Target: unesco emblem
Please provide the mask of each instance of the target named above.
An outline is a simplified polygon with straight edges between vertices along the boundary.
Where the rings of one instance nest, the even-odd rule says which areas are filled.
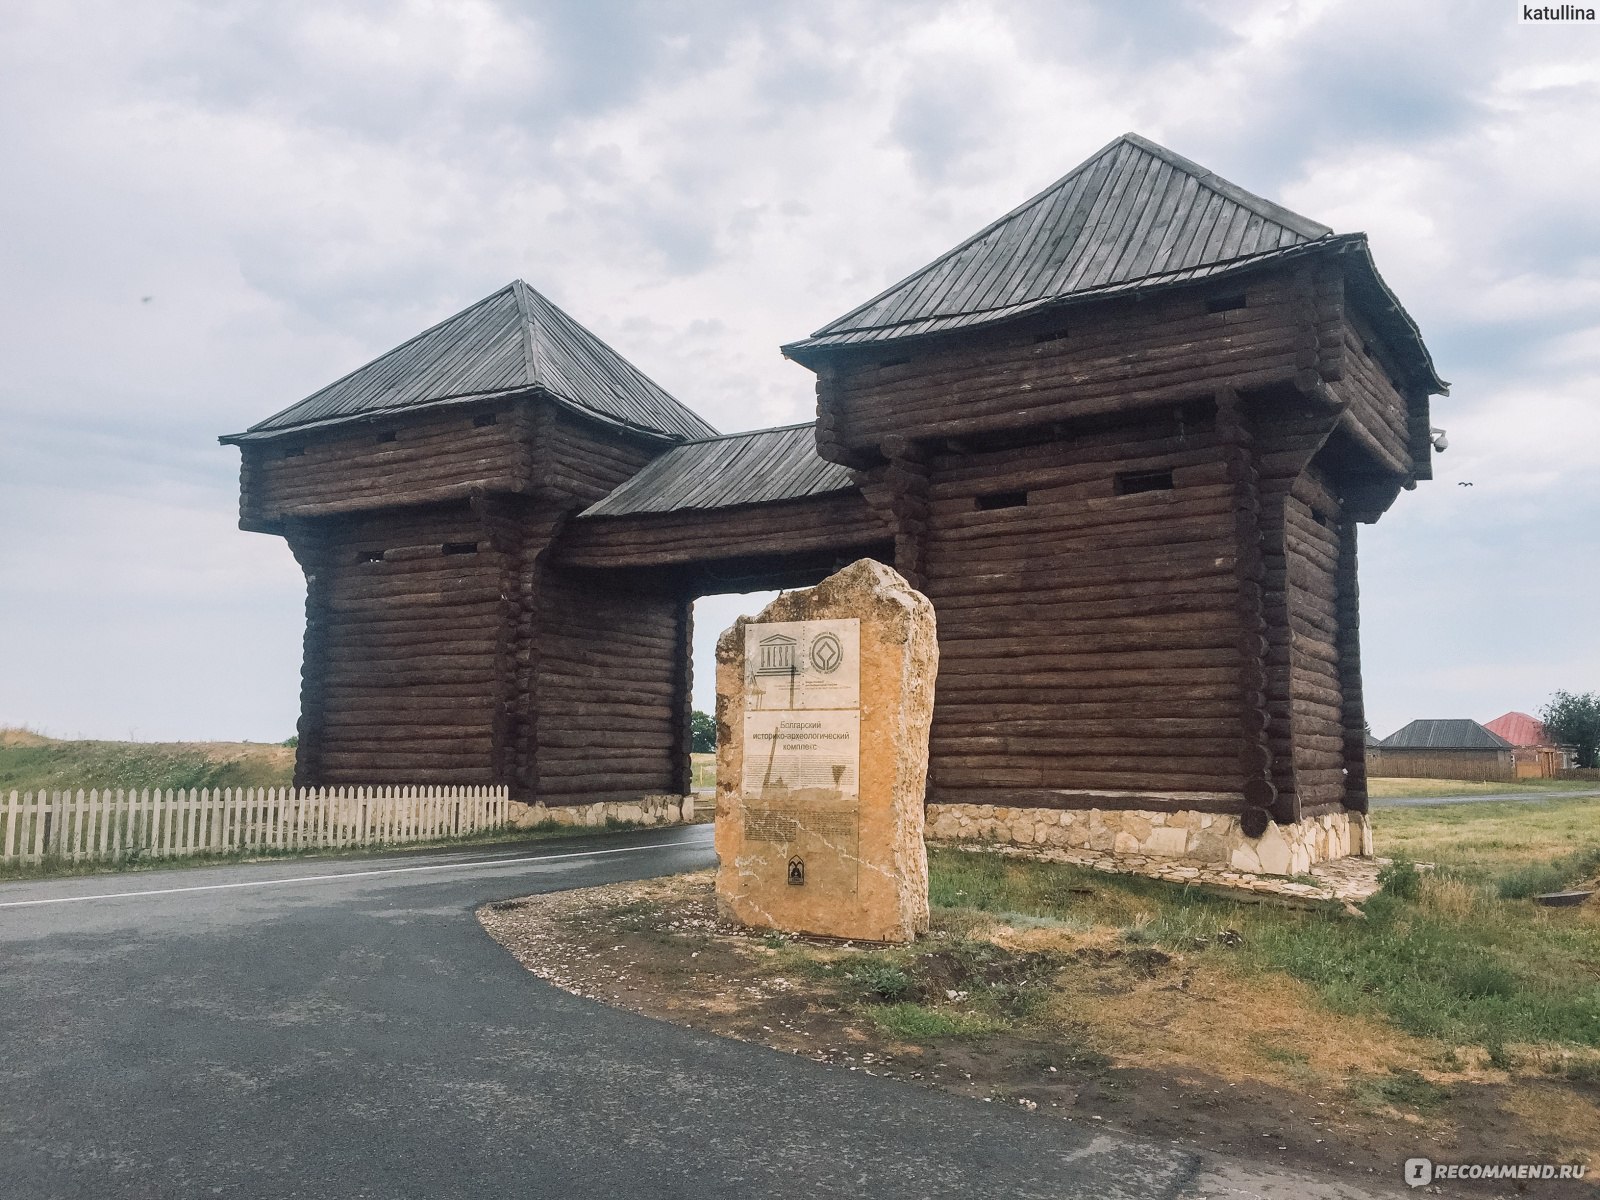
[[[832,674],[840,665],[843,658],[843,650],[839,638],[831,632],[826,632],[817,636],[810,646],[810,660],[816,670],[824,674]]]

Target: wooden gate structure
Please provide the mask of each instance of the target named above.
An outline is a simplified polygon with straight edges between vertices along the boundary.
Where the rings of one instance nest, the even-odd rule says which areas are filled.
[[[1051,187],[900,283],[782,352],[816,373],[817,419],[803,425],[722,436],[520,280],[227,442],[241,448],[242,528],[284,536],[308,578],[297,784],[507,784],[516,799],[562,805],[689,791],[691,603],[705,593],[806,585],[862,555],[890,562],[935,602],[941,646],[929,789],[931,805],[1231,815],[1245,834],[1366,808],[1364,725],[1357,630],[1356,531],[1430,473],[1429,396],[1446,392],[1414,324],[1378,274],[1362,234],[1338,235],[1135,135],[1122,136]]]

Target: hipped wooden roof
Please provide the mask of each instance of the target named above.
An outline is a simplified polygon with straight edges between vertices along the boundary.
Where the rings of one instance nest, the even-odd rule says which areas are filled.
[[[670,512],[686,509],[719,509],[737,505],[758,504],[852,490],[856,487],[849,471],[816,455],[814,424],[809,423],[721,436],[687,443],[666,452],[580,515],[584,518]]]
[[[1050,187],[868,302],[782,349],[787,356],[811,364],[827,349],[889,341],[984,326],[1049,307],[1188,283],[1311,253],[1351,253],[1360,294],[1376,293],[1375,320],[1395,335],[1425,380],[1442,388],[1416,327],[1378,276],[1361,234],[1335,236],[1330,228],[1251,193],[1136,133],[1119,137]]]
[[[1510,750],[1512,745],[1474,720],[1466,719],[1418,719],[1378,743],[1380,749],[1495,750]]]
[[[714,435],[717,431],[542,295],[519,279],[290,407],[241,433],[220,439],[226,443],[256,440],[349,420],[445,402],[533,391],[609,423],[678,440]]]

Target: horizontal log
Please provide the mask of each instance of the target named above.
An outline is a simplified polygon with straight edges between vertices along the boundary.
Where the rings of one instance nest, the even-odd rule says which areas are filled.
[[[1011,533],[1023,527],[1034,537],[1092,529],[1109,533],[1120,528],[1168,522],[1181,518],[1192,519],[1215,518],[1235,511],[1231,485],[1210,484],[1130,494],[1056,500],[1043,492],[1029,491],[1026,505],[986,510],[967,504],[946,502],[932,509],[930,529],[941,537],[979,536],[988,531]]]
[[[321,764],[316,771],[316,783],[308,786],[436,785],[457,786],[491,785],[496,782],[492,767],[486,764],[478,766],[421,766],[408,764],[404,766],[351,764],[336,761]]]
[[[1296,348],[1294,323],[1280,314],[1262,311],[1252,323],[1199,329],[1150,327],[1139,337],[1126,332],[1118,344],[1106,344],[1098,355],[1086,346],[1058,343],[1056,352],[958,359],[948,355],[943,361],[930,357],[921,370],[898,380],[843,385],[839,394],[840,412],[849,434],[864,430],[863,416],[900,417],[916,411],[932,397],[969,405],[979,403],[998,392],[1007,394],[1065,386],[1083,388],[1132,382],[1276,353],[1292,358]]]
[[[1163,764],[1193,766],[1207,760],[1218,773],[1234,770],[1240,750],[1240,737],[1222,738],[1211,735],[1192,738],[1153,733],[1147,737],[1028,735],[975,735],[943,729],[930,742],[931,752],[939,756],[941,763],[949,756],[986,756],[1018,764],[1048,757],[1051,761],[1103,762],[1148,754],[1159,758]]]
[[[1141,592],[1158,590],[1164,594],[1214,593],[1235,587],[1233,558],[1216,556],[1203,547],[1175,560],[1152,555],[1132,560],[1109,555],[1092,567],[1075,558],[1071,566],[1039,566],[1033,561],[1019,558],[1003,568],[945,574],[930,582],[930,595],[939,610],[1002,603],[1013,599],[1020,604],[1036,598],[1065,603],[1122,598],[1134,587]]]
[[[485,758],[492,752],[492,739],[486,735],[467,737],[429,737],[427,727],[408,729],[397,727],[389,737],[359,736],[353,731],[323,727],[321,747],[323,753],[390,756],[407,761],[419,760],[417,756],[444,755],[456,759],[480,760]]]
[[[541,764],[539,771],[539,791],[563,795],[580,795],[589,793],[633,790],[637,795],[656,794],[670,794],[675,791],[673,769],[664,755],[655,769],[630,772],[589,773],[576,775],[553,770],[546,764]]]
[[[1290,336],[1300,321],[1284,304],[1263,303],[1227,316],[1187,311],[1164,305],[1117,310],[1108,309],[1097,315],[1083,314],[1067,338],[1038,343],[1031,335],[1015,339],[991,334],[980,344],[969,340],[946,350],[918,355],[913,362],[888,369],[870,365],[844,371],[831,385],[841,403],[878,397],[895,389],[912,390],[943,378],[983,378],[1003,370],[1027,370],[1048,375],[1079,364],[1116,361],[1144,347],[1165,342],[1186,345],[1211,338],[1246,335],[1266,329],[1281,329]]]
[[[1235,723],[1226,718],[1182,717],[1148,717],[1129,715],[1120,720],[1066,718],[1057,716],[1054,710],[1028,706],[1026,710],[1034,716],[984,720],[982,714],[988,710],[968,708],[966,718],[942,713],[939,725],[942,738],[1000,737],[1045,738],[1072,741],[1103,738],[1160,740],[1164,746],[1173,738],[1197,738],[1214,742],[1236,737]]]
[[[673,731],[667,728],[657,732],[628,732],[609,727],[578,730],[541,728],[539,734],[539,746],[542,751],[554,749],[575,748],[585,749],[608,759],[615,749],[654,749],[665,753],[672,749]]]
[[[470,672],[475,677],[488,679],[495,669],[495,655],[492,648],[472,653],[430,653],[423,647],[405,651],[392,651],[376,654],[364,649],[332,645],[324,651],[323,660],[330,674],[348,675],[368,667],[377,670],[401,670],[424,673],[442,669],[459,673]]]
[[[931,530],[926,542],[930,562],[958,564],[965,555],[981,561],[1012,561],[1030,554],[1064,556],[1138,548],[1165,548],[1178,544],[1205,545],[1217,553],[1233,553],[1235,546],[1233,527],[1214,514],[1205,516],[1174,515],[1170,520],[1135,523],[1109,531],[1093,526],[1074,531],[1049,531],[1047,536],[1039,530],[1019,525],[1015,530],[980,532]]]
[[[1223,794],[1201,795],[1175,800],[1159,794],[1121,791],[1097,791],[1069,792],[1040,788],[962,788],[935,786],[929,790],[928,804],[990,806],[1045,811],[1124,810],[1142,810],[1168,812],[1191,811],[1218,813],[1236,813],[1242,806],[1242,797]]]
[[[1102,769],[1071,769],[1061,766],[1017,768],[997,767],[991,762],[983,761],[971,766],[941,763],[937,769],[937,787],[982,789],[1013,787],[1158,791],[1238,792],[1244,781],[1239,773],[1223,775],[1137,769],[1133,762]]]
[[[346,750],[335,747],[324,747],[320,755],[323,772],[337,771],[347,776],[353,772],[383,770],[392,779],[407,778],[408,771],[446,770],[451,769],[493,771],[486,752],[406,752],[375,750]],[[428,782],[422,778],[416,778],[415,783]]]
[[[497,612],[500,595],[497,589],[476,587],[457,589],[399,593],[361,597],[332,597],[326,607],[335,615],[371,613],[384,614],[396,607],[405,607],[414,613],[430,609],[439,610],[445,609],[460,610],[486,609],[491,613]]]
[[[1194,438],[1163,437],[1158,439],[1125,441],[1099,447],[1083,448],[1072,442],[1044,444],[1056,453],[1023,459],[1018,454],[992,453],[939,459],[940,469],[929,486],[928,503],[931,512],[947,511],[954,506],[970,506],[977,496],[999,491],[1019,490],[1039,493],[1045,502],[1074,499],[1074,489],[1087,484],[1110,484],[1117,473],[1173,470],[1175,485],[1181,477],[1188,486],[1222,482],[1219,451],[1208,437],[1197,447]],[[969,464],[981,460],[981,468]]]
[[[939,690],[933,719],[936,726],[958,728],[967,723],[1022,721],[1033,718],[1073,721],[1113,718],[1141,723],[1148,720],[1187,719],[1226,722],[1238,716],[1240,706],[1236,697],[1218,698],[1209,702],[1175,701],[1163,706],[1142,707],[1135,713],[1122,701],[1058,695],[1038,703],[1028,696],[1019,700],[1018,689],[995,689],[991,700],[981,689]]]

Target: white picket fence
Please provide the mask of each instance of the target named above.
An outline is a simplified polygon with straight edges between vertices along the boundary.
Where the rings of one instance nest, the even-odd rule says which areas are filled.
[[[491,830],[508,823],[508,790],[503,787],[387,787],[304,789],[91,790],[11,793],[0,802],[0,862],[83,861],[159,858],[258,850],[368,846],[433,840]]]

